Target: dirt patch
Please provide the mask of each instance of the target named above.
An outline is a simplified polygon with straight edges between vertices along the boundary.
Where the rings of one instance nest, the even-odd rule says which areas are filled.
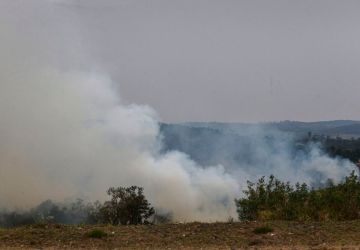
[[[265,234],[254,234],[255,229],[265,225],[259,222],[239,223],[200,223],[126,226],[120,226],[116,227],[107,225],[85,226],[47,225],[36,225],[11,229],[0,229],[0,249],[16,249],[20,248],[27,249],[111,249],[359,249],[360,243],[360,221],[340,222],[310,223],[286,222],[276,221],[278,222],[267,222],[266,226],[272,227],[273,231]],[[106,236],[99,238],[89,237],[89,233],[96,229],[104,232]]]

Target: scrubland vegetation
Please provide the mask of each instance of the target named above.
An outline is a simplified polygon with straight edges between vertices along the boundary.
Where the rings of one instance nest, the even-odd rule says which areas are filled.
[[[240,249],[244,248],[289,249],[335,249],[350,248],[360,244],[360,178],[353,172],[338,184],[330,180],[310,186],[304,183],[294,184],[278,179],[274,176],[264,177],[255,182],[249,181],[243,195],[234,201],[238,214],[239,224],[230,219],[227,223],[180,223],[171,220],[170,214],[159,214],[145,197],[143,188],[135,186],[128,187],[108,188],[109,199],[104,202],[89,202],[79,199],[70,203],[59,203],[48,200],[27,211],[0,211],[0,248],[13,247],[62,249],[63,248],[112,248],[137,249],[141,248],[158,249],[197,249],[201,247],[209,249]]]
[[[305,184],[297,183],[294,187],[289,183],[283,182],[277,179],[273,176],[270,176],[267,181],[263,178],[259,179],[257,183],[248,182],[248,188],[245,192],[245,197],[240,199],[236,200],[237,209],[240,220],[295,220],[299,221],[352,220],[360,218],[360,184],[359,179],[353,171],[342,183],[334,184],[330,179],[325,185],[320,188],[310,188]]]
[[[335,185],[331,180],[324,184],[313,187],[298,183],[294,185],[280,180],[273,176],[260,178],[256,183],[249,182],[243,196],[235,200],[234,204],[237,208],[239,223],[231,221],[224,223],[176,223],[167,215],[158,214],[146,198],[142,188],[135,186],[130,187],[108,188],[109,199],[104,202],[87,203],[81,199],[69,204],[59,204],[49,200],[28,211],[4,211],[0,213],[0,236],[0,248],[31,248],[67,249],[72,248],[97,249],[118,247],[122,249],[197,249],[202,248],[213,249],[355,249],[360,243],[360,179],[354,172]]]
[[[41,223],[81,224],[110,224],[114,225],[141,224],[146,224],[151,223],[147,220],[152,216],[153,222],[156,218],[154,215],[154,209],[146,199],[143,193],[143,188],[135,186],[125,188],[121,187],[117,188],[111,188],[106,192],[112,198],[102,204],[100,202],[90,203],[86,203],[80,199],[73,203],[65,205],[63,204],[56,204],[50,200],[45,201],[35,208],[25,212],[4,212],[0,213],[0,227],[13,227]]]
[[[360,219],[360,181],[358,176],[353,172],[337,185],[330,180],[319,188],[311,188],[305,183],[292,185],[288,182],[283,182],[272,176],[268,178],[262,177],[256,183],[248,182],[248,187],[244,192],[245,196],[235,201],[240,221],[252,221],[256,220],[263,221],[283,220],[294,221],[339,221]],[[122,187],[116,188],[110,188],[107,192],[111,199],[105,202],[85,203],[82,199],[67,205],[56,204],[49,200],[26,212],[0,212],[0,226],[5,228],[40,223],[85,224],[100,224],[123,225],[149,224],[171,222],[169,217],[155,214],[155,210],[147,200],[141,187],[132,186],[127,188]]]

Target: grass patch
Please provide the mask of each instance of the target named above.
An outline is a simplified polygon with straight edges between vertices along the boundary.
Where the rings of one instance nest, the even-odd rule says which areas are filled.
[[[99,229],[95,229],[91,231],[86,235],[91,238],[96,238],[98,239],[103,238],[107,236],[107,233]]]
[[[253,231],[255,234],[265,234],[270,233],[274,231],[272,227],[271,229],[271,227],[266,225],[267,226],[263,226],[255,228]]]

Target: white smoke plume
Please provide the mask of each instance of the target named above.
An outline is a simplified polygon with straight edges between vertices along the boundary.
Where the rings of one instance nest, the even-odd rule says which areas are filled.
[[[302,160],[299,172],[291,166],[291,161],[283,154],[270,154],[267,148],[258,146],[256,155],[272,158],[278,164],[276,168],[264,170],[261,166],[240,166],[237,170],[227,171],[221,166],[200,167],[186,155],[179,152],[159,153],[159,119],[155,111],[148,106],[138,105],[125,105],[119,97],[117,87],[108,75],[99,73],[98,66],[90,60],[91,56],[87,53],[80,36],[75,32],[77,21],[72,12],[61,11],[53,4],[60,1],[3,1],[0,7],[0,32],[1,38],[0,55],[0,207],[23,207],[35,205],[48,198],[62,200],[71,197],[87,197],[92,200],[105,198],[105,190],[111,186],[139,185],[145,188],[146,195],[155,206],[163,211],[173,213],[174,219],[181,221],[207,221],[226,220],[229,216],[237,217],[233,200],[240,195],[246,179],[252,179],[260,175],[274,171],[293,180],[308,180],[311,171],[321,172],[327,177],[342,177],[351,166],[329,158],[314,150],[309,160]],[[29,20],[38,24],[38,30],[27,24]]]
[[[122,105],[111,86],[111,81],[96,75],[76,73],[64,73],[48,70],[34,74],[30,74],[18,81],[4,82],[2,86],[1,98],[4,102],[0,109],[4,123],[0,125],[1,142],[1,204],[24,204],[29,198],[29,202],[39,202],[49,197],[63,199],[71,195],[83,195],[94,198],[103,198],[104,191],[111,185],[120,186],[139,185],[144,187],[151,201],[158,206],[173,212],[177,219],[226,219],[237,191],[237,183],[220,168],[200,169],[182,153],[174,152],[162,156],[156,155],[158,128],[156,115],[152,109],[146,106]]]

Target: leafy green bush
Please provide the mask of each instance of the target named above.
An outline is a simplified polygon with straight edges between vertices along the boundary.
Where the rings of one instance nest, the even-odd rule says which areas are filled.
[[[359,179],[353,171],[344,181],[336,185],[330,180],[324,187],[317,189],[311,189],[305,184],[297,183],[294,187],[287,182],[282,182],[271,175],[266,183],[264,176],[260,178],[257,183],[248,182],[248,189],[244,192],[246,197],[235,200],[240,221],[241,220],[314,220],[320,221],[327,220],[348,220],[360,218],[360,184]]]

